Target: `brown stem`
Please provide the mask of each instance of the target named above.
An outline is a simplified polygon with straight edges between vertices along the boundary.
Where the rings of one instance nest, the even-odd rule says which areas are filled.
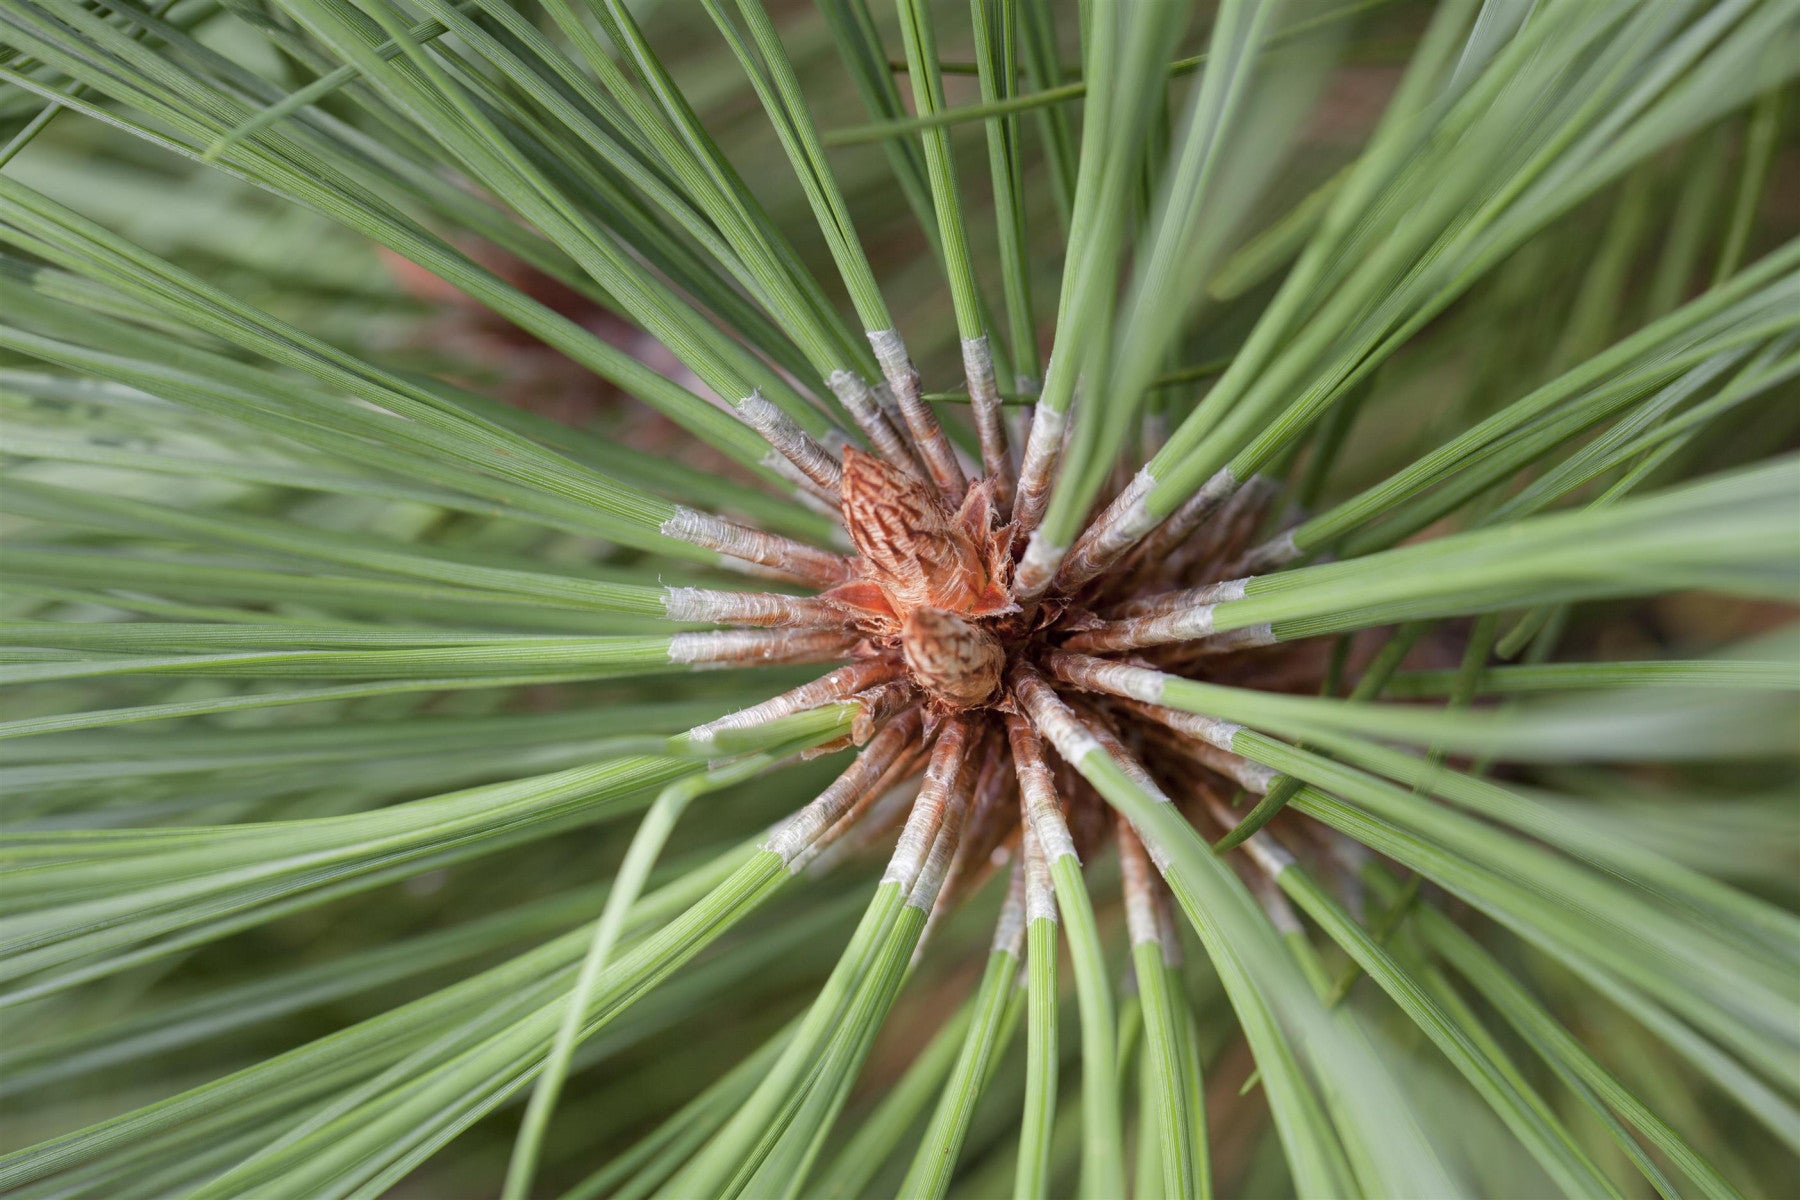
[[[1056,789],[1053,775],[1046,759],[1041,738],[1029,718],[1016,713],[1008,713],[1007,729],[1020,790],[1023,819],[1043,857],[1046,867],[1065,856],[1074,856],[1076,852]]]
[[[1011,459],[1008,452],[1007,437],[988,339],[984,337],[963,340],[961,345],[965,376],[980,443],[982,462],[986,478],[992,482],[996,507],[1003,514],[1009,512],[1014,490]]]
[[[967,490],[967,480],[935,413],[924,399],[919,376],[898,333],[890,330],[870,331],[867,335],[907,427],[933,480],[953,507],[959,504]]]
[[[798,470],[803,477],[815,486],[816,494],[830,503],[836,504],[841,477],[841,465],[836,456],[808,434],[784,411],[755,391],[735,405],[738,416],[768,442],[774,451]]]
[[[850,578],[852,571],[850,562],[841,555],[773,534],[733,524],[715,516],[679,506],[675,514],[662,525],[661,532],[666,536],[712,550],[728,558],[761,565],[779,576],[821,588],[829,588]]]
[[[844,625],[843,612],[814,597],[799,597],[776,593],[745,592],[684,587],[669,587],[664,590],[665,615],[669,620],[770,628],[822,628]]]
[[[921,787],[882,879],[882,883],[897,883],[910,899],[914,887],[931,861],[940,831],[944,829],[947,819],[954,819],[959,827],[966,798],[959,788],[969,741],[967,722],[959,718],[948,721],[940,731]],[[932,885],[933,896],[941,877]]]
[[[897,467],[922,476],[924,468],[911,444],[886,413],[867,382],[852,372],[840,370],[829,376],[827,384],[867,437],[870,444],[878,454]]]
[[[894,678],[900,674],[898,664],[890,659],[875,659],[841,667],[807,683],[755,705],[722,716],[690,730],[688,737],[695,742],[711,742],[723,733],[751,728],[796,713],[839,701]]]
[[[828,661],[841,658],[852,650],[860,636],[854,632],[838,629],[803,630],[735,630],[683,633],[671,637],[668,651],[669,661],[703,667],[743,667]]]
[[[917,737],[922,716],[916,707],[890,722],[865,749],[860,752],[846,770],[815,799],[777,828],[763,844],[763,849],[779,855],[792,871],[797,871],[818,849],[821,836],[836,825],[841,817],[880,781],[895,762]]]

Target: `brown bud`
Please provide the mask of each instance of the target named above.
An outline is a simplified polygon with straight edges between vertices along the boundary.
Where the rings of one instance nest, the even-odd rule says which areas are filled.
[[[956,615],[939,609],[921,608],[909,613],[901,630],[903,655],[916,683],[935,698],[955,708],[973,707],[992,699],[999,687],[1005,656],[999,641],[991,632]]]
[[[986,585],[986,571],[977,547],[949,513],[930,484],[874,456],[846,448],[840,503],[848,532],[869,567],[870,578],[882,588],[898,612],[923,605],[967,612]]]

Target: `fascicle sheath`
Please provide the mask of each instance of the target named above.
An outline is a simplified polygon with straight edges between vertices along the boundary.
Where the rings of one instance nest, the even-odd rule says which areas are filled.
[[[1070,765],[1077,767],[1088,754],[1100,748],[1097,741],[1072,710],[1054,691],[1035,669],[1022,667],[1014,673],[1013,689],[1015,698],[1025,710],[1032,724]]]
[[[840,629],[803,629],[799,630],[733,630],[676,634],[669,642],[668,659],[671,663],[694,665],[703,668],[741,667],[825,661],[844,656],[854,647],[859,635]]]
[[[1269,622],[1242,627],[1211,635],[1197,641],[1187,648],[1190,653],[1209,655],[1230,653],[1277,644],[1279,640]]]
[[[1121,814],[1116,814],[1115,829],[1121,872],[1121,888],[1125,903],[1128,933],[1132,946],[1153,943],[1161,947],[1162,940],[1156,900],[1156,876],[1145,848],[1128,820]]]
[[[959,787],[953,792],[933,841],[910,891],[907,903],[934,917],[942,917],[937,903],[950,876],[961,841],[962,828],[968,813],[970,798],[966,787]],[[936,921],[929,919],[925,933],[934,928]],[[967,782],[967,771],[959,776],[959,782]]]
[[[1210,604],[1202,604],[1186,609],[1168,613],[1132,617],[1103,624],[1099,627],[1083,631],[1070,638],[1066,644],[1072,649],[1090,653],[1125,651],[1196,640],[1210,635],[1214,628],[1214,607]]]
[[[1017,714],[1007,714],[1007,726],[1015,769],[1019,780],[1022,810],[1027,829],[1031,831],[1042,854],[1046,867],[1064,857],[1074,857],[1076,852],[1055,788],[1054,779],[1045,757],[1041,740],[1030,718]]]
[[[1134,617],[1163,615],[1243,598],[1250,578],[1237,578],[1188,589],[1158,593],[1125,601],[1114,607],[1108,615],[1115,620]]]
[[[962,802],[957,784],[962,773],[968,740],[966,723],[956,720],[948,723],[939,734],[921,787],[882,879],[883,883],[897,883],[909,895],[924,869],[948,810]]]
[[[967,489],[967,481],[956,455],[935,414],[924,399],[920,381],[903,341],[896,330],[888,329],[866,333],[878,362],[892,391],[901,415],[933,480],[953,505],[959,503]]]
[[[1104,722],[1096,721],[1088,726],[1096,739],[1122,772],[1148,797],[1160,803],[1173,803],[1137,759]],[[1167,869],[1170,861],[1167,851],[1154,840],[1144,839],[1142,843],[1151,860],[1159,871]]]
[[[840,481],[841,465],[832,454],[808,434],[784,411],[754,390],[734,406],[740,418],[758,432],[783,459],[790,463],[818,488],[823,498],[835,502]]]
[[[1243,729],[1242,725],[1199,714],[1189,713],[1152,704],[1133,704],[1135,710],[1191,740],[1189,749],[1193,756],[1211,769],[1232,779],[1248,791],[1259,795],[1266,794],[1279,775],[1277,771],[1236,754],[1232,749],[1234,739]]]
[[[1225,504],[1239,489],[1239,479],[1229,467],[1220,470],[1142,539],[1139,552],[1153,558],[1160,558],[1187,542],[1207,519]]]
[[[802,473],[792,462],[771,449],[761,460],[761,464],[783,479],[794,485],[792,494],[796,501],[814,512],[833,517],[838,515],[835,499]]]
[[[1022,811],[1024,825],[1021,837],[1025,870],[1025,885],[1026,919],[1028,924],[1039,919],[1046,919],[1054,922],[1059,920],[1053,881],[1047,860],[1028,815]]]
[[[916,472],[923,472],[923,467],[910,444],[890,418],[867,382],[853,372],[838,370],[827,379],[828,386],[868,439],[871,446],[878,454],[895,465]]]
[[[897,678],[856,694],[853,698],[859,707],[852,726],[852,741],[859,746],[866,743],[876,729],[892,716],[917,700],[920,692],[908,681]],[[899,675],[899,665],[891,660],[881,660]]]
[[[1244,841],[1242,847],[1256,868],[1262,881],[1271,886],[1295,860],[1293,855],[1266,832],[1259,832]],[[1261,888],[1252,886],[1275,926],[1284,933],[1299,931],[1303,927],[1276,887]],[[1215,797],[1209,797],[1206,803],[1211,814],[1226,831],[1235,828],[1239,817]]]
[[[1258,475],[1247,480],[1192,533],[1179,542],[1162,549],[1159,530],[1141,542],[1134,554],[1143,555],[1147,548],[1155,546],[1159,557],[1153,559],[1173,578],[1189,579],[1194,568],[1203,567],[1210,573],[1203,578],[1228,579],[1250,574],[1250,570],[1226,561],[1225,556],[1246,545],[1259,527],[1280,490],[1280,485],[1267,477]]]
[[[894,760],[876,783],[871,786],[821,834],[816,837],[812,845],[793,865],[795,872],[807,866],[820,873],[829,873],[843,858],[866,852],[879,836],[897,823],[917,792],[917,779],[924,756],[922,748],[915,743],[906,747]]]
[[[991,946],[993,951],[1009,953],[1016,958],[1022,957],[1027,922],[1026,883],[1026,864],[1020,855],[1013,863],[1008,889],[996,926]]]
[[[661,531],[665,536],[710,549],[729,558],[757,564],[788,578],[822,588],[834,586],[850,577],[851,565],[843,556],[776,535],[733,524],[720,518],[685,507],[677,507],[675,514],[662,524]]]
[[[1295,535],[1296,527],[1291,527],[1275,537],[1250,550],[1239,561],[1245,571],[1251,573],[1266,572],[1286,565],[1300,558],[1304,552],[1297,543]]]
[[[744,592],[686,587],[669,587],[664,590],[665,616],[674,621],[765,627],[798,628],[818,628],[844,624],[841,612],[814,598],[770,593]]]
[[[918,733],[921,720],[916,709],[890,723],[818,797],[775,829],[762,845],[763,849],[779,856],[791,871],[798,871],[817,840],[876,786]]]
[[[1159,523],[1144,501],[1157,481],[1147,468],[1139,471],[1114,501],[1079,537],[1062,562],[1054,581],[1061,591],[1072,591],[1091,580],[1116,562]]]
[[[897,677],[900,668],[890,659],[875,659],[838,668],[817,679],[755,705],[722,716],[689,731],[689,740],[698,744],[714,742],[720,734],[755,727],[786,716],[836,702]]]
[[[1020,469],[1019,483],[1014,505],[1014,518],[1020,532],[1034,531],[1047,508],[1049,493],[1062,452],[1067,426],[1066,414],[1040,403],[1033,407],[1031,422]]]
[[[988,338],[983,337],[962,340],[961,347],[965,377],[980,444],[983,468],[987,478],[993,481],[995,500],[1003,512],[1009,508],[1014,486],[1007,436]]]
[[[1159,671],[1063,650],[1050,650],[1044,659],[1057,677],[1077,688],[1140,700],[1152,704],[1161,704],[1164,694],[1165,676]]]
[[[1067,548],[1057,544],[1047,537],[1041,528],[1031,533],[1026,550],[1015,570],[1013,589],[1015,597],[1022,602],[1033,600],[1041,596],[1048,587],[1061,563]]]

